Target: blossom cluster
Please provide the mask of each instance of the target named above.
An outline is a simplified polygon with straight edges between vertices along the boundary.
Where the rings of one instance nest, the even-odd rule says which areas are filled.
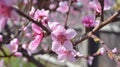
[[[63,23],[64,25],[61,23],[53,20],[50,20],[50,11],[43,8],[44,9],[40,9],[36,8],[36,4],[38,4],[37,0],[35,0],[33,1],[35,5],[33,7],[32,5],[29,12],[28,10],[28,16],[27,14],[23,14],[21,15],[26,15],[25,18],[27,17],[27,19],[34,20],[34,23],[33,21],[29,21],[29,24],[27,25],[21,23],[22,29],[19,33],[17,36],[13,37],[13,35],[15,34],[11,33],[10,38],[8,43],[6,43],[7,42],[3,40],[7,39],[4,37],[7,35],[5,31],[5,36],[3,36],[4,34],[4,28],[7,23],[8,25],[8,21],[10,18],[13,22],[14,21],[17,19],[19,22],[21,19],[21,18],[18,20],[18,14],[21,13],[22,13],[22,11],[17,14],[13,7],[20,9],[22,9],[21,6],[17,7],[17,0],[0,0],[0,44],[4,43],[6,44],[5,48],[6,47],[9,49],[10,53],[10,55],[17,57],[19,57],[24,56],[21,49],[24,49],[28,54],[28,55],[32,56],[32,53],[36,51],[39,46],[40,48],[40,44],[42,44],[44,39],[49,35],[46,35],[49,30],[50,33],[50,37],[52,41],[51,48],[47,51],[46,49],[46,52],[50,52],[48,51],[50,50],[57,54],[58,60],[62,62],[69,61],[73,62],[76,61],[77,58],[85,58],[90,65],[92,65],[92,62],[94,58],[94,56],[99,55],[103,55],[107,54],[107,50],[103,47],[99,49],[98,50],[94,55],[90,56],[85,56],[78,51],[73,47],[75,46],[74,43],[75,43],[74,39],[78,33],[77,32],[75,29],[69,27],[66,23],[68,23],[68,16],[71,10],[73,10],[74,13],[74,5],[72,4],[76,4],[79,8],[81,10],[80,14],[81,13],[88,10],[90,11],[91,11],[91,14],[86,14],[82,17],[80,22],[82,23],[85,28],[86,29],[90,29],[95,27],[100,24],[99,23],[98,19],[99,19],[102,12],[103,11],[107,11],[111,9],[114,3],[112,0],[104,0],[104,5],[102,8],[101,2],[100,4],[99,0],[85,0],[87,1],[81,0],[71,0],[71,2],[70,2],[66,0],[59,0],[57,5],[56,6],[52,5],[51,8],[53,7],[56,11],[57,12],[67,16],[65,23]],[[20,39],[19,35],[28,38],[28,40],[24,41],[21,40],[23,39]],[[117,47],[110,51],[114,54],[118,52]],[[29,5],[29,0],[25,0],[23,1],[24,5]],[[4,66],[4,62],[2,59],[0,62],[0,67]],[[44,27],[40,27],[39,23]],[[44,30],[47,29],[48,29],[48,31]],[[87,10],[83,10],[86,9],[88,9]],[[21,33],[22,31],[22,34],[19,34]],[[24,22],[26,21],[21,21]],[[103,8],[103,10],[101,9]],[[63,22],[62,20],[61,22]],[[28,17],[29,16],[31,17]]]

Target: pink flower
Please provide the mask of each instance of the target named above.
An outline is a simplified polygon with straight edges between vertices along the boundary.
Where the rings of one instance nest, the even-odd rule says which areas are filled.
[[[12,40],[8,46],[9,50],[13,53],[17,52],[18,48],[18,42],[19,42],[17,38],[16,38]]]
[[[43,36],[42,29],[38,26],[36,24],[32,23],[32,29],[34,33],[34,38],[30,43],[28,46],[28,48],[25,48],[31,51],[35,50],[39,45],[42,40]]]
[[[89,2],[89,7],[98,14],[99,13],[101,13],[101,7],[99,3],[96,4],[94,1],[90,1],[92,2]]]
[[[56,29],[60,24],[59,22],[48,22],[48,25],[49,27],[52,31]]]
[[[87,60],[89,65],[93,65],[92,64],[94,57],[90,56],[88,56]]]
[[[42,29],[38,26],[36,24],[32,23],[32,29],[36,36],[37,35],[42,34]]]
[[[58,54],[58,60],[60,60],[62,62],[66,61],[65,60],[73,62],[77,59],[75,59],[76,55],[76,51],[74,50],[67,50],[63,47],[60,47],[57,51],[56,53]]]
[[[67,30],[63,27],[60,25],[53,31],[52,30],[51,36],[53,41],[52,44],[52,50],[55,51],[60,47],[62,47],[62,46],[66,48],[68,50],[72,50],[73,48],[72,42],[70,40],[75,37],[77,33],[76,32],[74,29],[67,29]]]
[[[29,50],[32,51],[36,49],[39,45],[41,41],[43,36],[41,35],[36,35],[34,40],[31,41],[28,47]]]
[[[63,14],[67,12],[68,12],[69,8],[68,6],[68,2],[66,1],[62,2],[59,3],[59,8],[58,6],[57,11],[63,13]]]
[[[40,21],[44,24],[46,24],[47,20],[48,22],[49,10],[46,10],[42,9],[40,10],[36,10],[34,17],[34,19]]]
[[[82,20],[82,24],[87,28],[93,27],[96,26],[97,22],[96,24],[95,17],[91,16],[85,16]]]
[[[0,42],[4,41],[3,40],[3,36],[1,34],[0,36]]]
[[[101,13],[101,6],[98,0],[94,0],[90,2],[89,3],[90,8],[96,12],[97,13]],[[111,0],[104,0],[104,10],[107,11],[105,10],[110,10],[113,5],[113,1]]]
[[[117,53],[118,51],[117,47],[116,49],[115,47],[112,51],[113,53]]]
[[[15,51],[14,56],[19,57],[23,56],[22,55],[22,53],[20,52],[16,52]]]
[[[0,0],[0,21],[1,19],[0,26],[0,33],[1,31],[4,27],[7,22],[7,19],[10,18],[13,20],[17,20],[18,19],[18,15],[17,14],[12,8],[12,7],[16,2],[16,0]],[[1,27],[1,25],[2,25],[2,26]]]

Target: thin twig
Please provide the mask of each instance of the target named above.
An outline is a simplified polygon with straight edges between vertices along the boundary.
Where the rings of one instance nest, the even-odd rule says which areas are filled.
[[[47,32],[47,35],[50,35],[50,31],[44,26],[39,22],[36,21],[24,13],[20,10],[14,7],[12,8],[20,15],[24,17],[33,23],[34,23],[40,27]]]
[[[119,10],[116,12],[106,20],[101,23],[100,25],[96,26],[93,30],[89,32],[83,37],[79,40],[75,42],[74,46],[75,46],[85,40],[89,38],[89,34],[92,33],[93,34],[102,28],[106,25],[110,23],[116,18],[120,15],[120,10]]]
[[[66,17],[64,27],[67,28],[67,24],[70,12],[70,9],[72,4],[72,0],[69,0],[69,8],[67,14],[66,12]]]

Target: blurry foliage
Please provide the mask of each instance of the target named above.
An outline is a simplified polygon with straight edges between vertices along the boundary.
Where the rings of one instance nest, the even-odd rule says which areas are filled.
[[[115,0],[114,9],[116,10],[120,10],[120,0]]]

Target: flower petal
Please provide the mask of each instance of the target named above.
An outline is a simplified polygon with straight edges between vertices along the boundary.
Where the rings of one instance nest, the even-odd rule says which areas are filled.
[[[40,34],[42,30],[41,29],[40,27],[33,23],[32,24],[32,28],[35,33]]]
[[[59,42],[55,41],[53,41],[52,44],[52,48],[51,48],[54,52],[58,52],[57,51],[61,46]]]
[[[28,47],[28,49],[32,51],[36,49],[39,45],[41,41],[43,36],[39,35],[35,36],[35,39],[32,41],[31,42]]]
[[[63,45],[66,49],[67,50],[73,50],[73,46],[71,42],[72,41],[67,40],[69,41],[65,41]]]
[[[55,22],[48,22],[48,25],[51,30],[55,30],[60,24],[61,23]]]
[[[65,35],[67,39],[71,39],[75,37],[77,33],[74,29],[68,29],[67,28],[66,33]]]
[[[66,60],[66,56],[64,55],[58,55],[58,59],[60,62],[64,62]]]

